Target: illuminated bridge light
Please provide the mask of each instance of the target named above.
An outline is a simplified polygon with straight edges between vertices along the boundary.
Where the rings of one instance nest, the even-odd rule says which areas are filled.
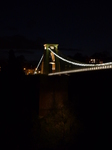
[[[49,48],[48,48],[55,56],[64,61],[74,65],[81,66],[96,66],[93,64],[86,64],[73,62],[62,57],[58,55]]]
[[[34,73],[35,74],[37,74],[36,70]]]
[[[92,66],[102,66],[112,64],[112,62],[105,63],[99,64],[90,64],[78,63],[68,60],[58,55],[49,48],[48,47],[49,51],[50,51],[57,57],[62,60],[66,62],[70,63],[74,65],[81,66],[87,66],[85,67],[89,66],[87,67]]]
[[[51,45],[49,48],[47,45],[44,45],[44,49],[50,50],[49,51],[50,53],[52,58],[52,62],[47,62],[51,64],[52,64],[52,71],[53,69],[52,73],[48,73],[48,75],[56,75],[67,74],[77,72],[89,71],[93,70],[102,69],[112,68],[112,62],[105,63],[99,64],[89,64],[78,62],[72,61],[69,59],[63,58],[61,55],[57,54],[58,53],[54,51],[55,47]],[[62,63],[63,65],[65,64],[63,64],[65,61],[67,65],[65,65],[65,69],[67,70],[68,67],[68,71],[63,71],[56,72],[56,70],[59,70],[55,68],[57,64],[56,65],[55,59],[56,57],[61,60],[63,61],[63,63]],[[38,68],[43,58],[43,54],[42,56],[36,68],[35,67],[35,72],[33,73],[37,73]],[[74,70],[70,67],[74,67],[71,65],[75,65],[75,69]],[[83,66],[79,69],[78,69],[79,67],[77,66]],[[43,62],[42,65],[44,64]],[[61,68],[60,66],[60,68],[59,71]],[[61,65],[61,63],[59,64]],[[71,69],[73,70],[70,70]]]
[[[109,66],[106,67],[109,68]]]
[[[35,70],[34,74],[35,74],[42,60],[44,56],[43,54]]]

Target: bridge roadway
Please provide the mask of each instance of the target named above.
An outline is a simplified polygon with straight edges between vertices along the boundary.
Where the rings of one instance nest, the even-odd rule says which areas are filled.
[[[77,69],[65,71],[62,71],[53,73],[49,73],[48,76],[57,75],[66,74],[79,72],[90,71],[98,70],[107,69],[111,69],[112,67],[112,65],[103,65],[99,66],[96,66],[87,68]]]

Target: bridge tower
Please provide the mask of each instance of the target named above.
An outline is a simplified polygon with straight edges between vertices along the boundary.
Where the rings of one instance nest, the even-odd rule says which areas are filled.
[[[44,44],[44,57],[42,63],[41,72],[42,74],[46,74],[55,72],[60,71],[60,63],[59,58],[57,58],[50,50],[49,52],[49,48],[54,52],[57,54],[58,54],[58,44]]]

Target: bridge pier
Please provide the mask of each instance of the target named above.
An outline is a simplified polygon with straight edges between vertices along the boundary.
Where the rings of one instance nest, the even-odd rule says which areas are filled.
[[[53,73],[59,71],[60,71],[60,65],[59,58],[55,57],[55,55],[47,49],[50,48],[57,54],[58,54],[58,44],[44,44],[44,56],[41,67],[41,74],[45,74],[48,75],[49,73]]]
[[[53,76],[51,77],[47,76],[43,76],[41,77],[40,86],[40,92],[39,96],[40,94],[39,101],[39,117],[41,117],[45,116],[51,111],[57,109],[62,109],[67,101],[68,101],[68,77],[66,76]]]

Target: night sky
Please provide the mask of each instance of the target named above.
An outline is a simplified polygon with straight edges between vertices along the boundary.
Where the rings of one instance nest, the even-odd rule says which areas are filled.
[[[100,51],[107,51],[112,52],[112,16],[111,18],[112,11],[111,2],[105,1],[100,1],[72,0],[65,1],[61,0],[24,0],[9,1],[3,0],[0,5],[0,37],[16,35],[21,35],[27,38],[32,40],[36,40],[41,39],[47,43],[59,43],[59,49],[62,47],[66,48],[79,49],[83,53],[89,54]]]

